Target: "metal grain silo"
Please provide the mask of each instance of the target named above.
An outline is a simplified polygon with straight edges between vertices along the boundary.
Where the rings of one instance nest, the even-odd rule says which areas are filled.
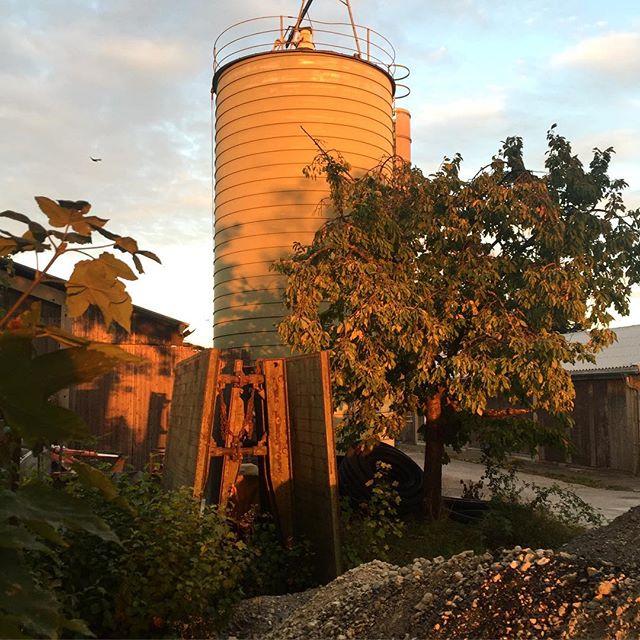
[[[349,31],[339,39],[337,26],[314,22],[314,29],[285,29],[282,17],[275,34],[254,24],[263,19],[242,23],[224,32],[225,41],[218,40],[214,51],[215,139],[214,348],[245,350],[254,358],[285,355],[289,352],[281,343],[275,326],[286,312],[281,300],[285,279],[269,269],[275,260],[291,253],[294,241],[308,244],[328,213],[318,205],[329,192],[325,181],[304,178],[302,172],[319,152],[310,135],[328,150],[338,150],[357,173],[366,171],[394,152],[393,102],[395,90],[393,48],[380,36],[376,45],[370,29],[359,39],[354,25],[344,25],[352,29],[351,44],[347,46]],[[237,28],[247,35],[237,35]]]

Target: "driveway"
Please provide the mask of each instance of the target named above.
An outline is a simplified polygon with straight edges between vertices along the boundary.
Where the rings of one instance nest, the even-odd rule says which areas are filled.
[[[626,490],[614,490],[576,484],[548,478],[543,476],[518,472],[518,478],[525,483],[545,487],[555,484],[565,489],[569,489],[600,512],[606,520],[610,521],[633,507],[640,505],[640,478],[625,478],[630,488]],[[485,470],[483,464],[453,459],[443,469],[443,495],[453,497],[460,497],[462,490],[461,480],[466,481],[479,481]],[[424,456],[422,447],[418,446],[404,447],[400,445],[401,449],[423,468]],[[529,496],[533,493],[525,489],[524,494]]]

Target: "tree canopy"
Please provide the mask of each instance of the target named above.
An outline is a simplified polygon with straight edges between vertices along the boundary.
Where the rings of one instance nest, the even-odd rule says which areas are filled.
[[[613,149],[595,150],[588,168],[573,154],[570,142],[550,129],[544,173],[526,170],[521,138],[507,138],[494,158],[469,181],[460,177],[462,157],[446,158],[438,171],[426,177],[419,169],[392,158],[363,176],[353,177],[341,158],[322,152],[307,172],[313,177],[327,177],[333,218],[320,228],[310,246],[295,245],[293,255],[275,265],[288,279],[284,300],[290,312],[278,328],[282,337],[296,351],[309,352],[326,349],[331,353],[334,399],[346,407],[340,434],[344,444],[369,443],[380,437],[398,435],[407,412],[417,409],[427,416],[427,449],[431,449],[431,467],[442,454],[442,444],[461,440],[461,429],[452,428],[455,415],[505,417],[510,411],[495,412],[490,401],[501,398],[511,406],[563,416],[572,409],[574,390],[563,364],[589,359],[616,337],[608,328],[612,311],[626,315],[632,286],[639,281],[640,210],[628,210],[621,199],[626,182],[608,177]],[[562,334],[579,329],[590,330],[591,340],[584,345]],[[496,421],[482,420],[478,435],[490,434]]]

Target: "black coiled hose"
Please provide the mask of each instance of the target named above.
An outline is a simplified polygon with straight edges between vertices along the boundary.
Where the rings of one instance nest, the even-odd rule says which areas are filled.
[[[398,510],[400,515],[419,510],[422,499],[423,475],[422,469],[407,455],[395,447],[380,443],[365,455],[354,454],[345,456],[340,462],[339,471],[339,485],[341,495],[347,496],[357,503],[367,501],[370,494],[370,488],[365,484],[373,478],[376,471],[376,463],[379,461],[387,464],[391,467],[387,475],[388,481],[398,481],[397,490],[401,500]]]
[[[356,503],[367,502],[371,489],[366,483],[373,478],[376,471],[376,463],[380,461],[390,465],[390,469],[387,475],[388,481],[398,481],[397,490],[401,500],[398,510],[400,515],[421,511],[423,494],[423,471],[410,457],[395,447],[380,443],[365,455],[354,454],[343,457],[338,468],[340,494],[348,497]],[[478,521],[489,508],[485,501],[480,500],[444,497],[443,502],[449,513],[449,517],[459,522],[465,523]]]

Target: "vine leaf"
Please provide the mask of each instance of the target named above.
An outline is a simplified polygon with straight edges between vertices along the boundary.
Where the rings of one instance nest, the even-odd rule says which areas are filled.
[[[128,265],[105,251],[97,259],[81,261],[77,263],[71,276],[66,284],[67,292],[68,311],[70,316],[75,317],[82,315],[92,303],[96,305],[102,313],[107,327],[114,321],[129,333],[133,308],[131,299],[123,283],[118,279],[137,280],[136,276]]]
[[[91,232],[94,228],[104,226],[108,220],[93,216],[86,216],[92,206],[88,203],[83,201],[74,202],[61,200],[57,202],[49,198],[42,196],[37,196],[35,199],[42,212],[46,215],[51,225],[60,228],[70,226],[74,231],[84,236],[90,236]]]
[[[125,237],[119,236],[115,242],[115,247],[119,249],[124,252],[135,254],[139,249],[136,240],[130,237]]]
[[[0,238],[0,257],[7,256],[15,252],[18,246],[14,240],[7,238]]]

